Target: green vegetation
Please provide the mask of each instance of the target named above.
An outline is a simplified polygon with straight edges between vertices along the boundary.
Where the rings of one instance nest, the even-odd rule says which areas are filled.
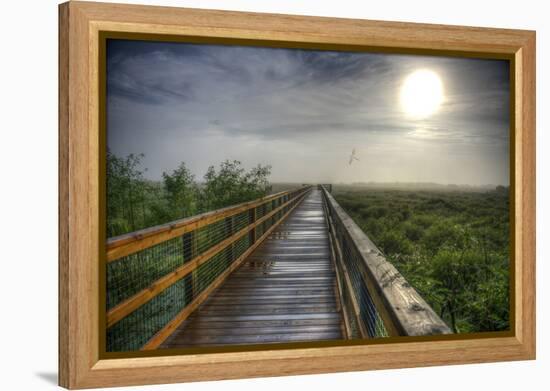
[[[404,276],[455,331],[460,333],[505,330],[509,329],[509,196],[508,189],[501,186],[489,191],[397,190],[387,190],[350,186],[341,186],[334,191],[335,198],[363,230],[377,245]]]
[[[119,157],[108,151],[107,156],[107,236],[111,237],[216,209],[262,197],[272,191],[268,179],[272,167],[258,165],[247,172],[238,161],[222,161],[217,171],[214,166],[209,167],[204,177],[204,182],[199,183],[183,162],[171,173],[164,172],[162,181],[156,182],[145,179],[141,164],[144,154],[131,154],[123,158]]]

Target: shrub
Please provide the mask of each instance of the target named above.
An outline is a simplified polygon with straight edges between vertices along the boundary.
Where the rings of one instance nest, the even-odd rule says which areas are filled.
[[[424,230],[423,232],[423,228],[411,222],[406,222],[401,226],[404,234],[408,239],[414,242],[418,241],[422,238]]]
[[[446,247],[454,249],[465,249],[469,248],[477,242],[472,235],[472,231],[468,226],[457,224],[451,219],[447,219],[439,222],[427,229],[422,239],[422,244],[431,254],[435,254],[440,249]]]
[[[381,218],[387,215],[389,210],[385,207],[379,206],[372,206],[368,208],[367,207],[366,214],[370,217],[377,218]]]
[[[386,254],[395,254],[402,255],[411,254],[413,250],[413,247],[409,240],[399,231],[392,230],[384,232],[381,236],[378,243],[382,249]]]
[[[411,220],[412,223],[425,229],[429,227],[436,221],[436,217],[429,215],[418,214],[414,216],[413,216]]]

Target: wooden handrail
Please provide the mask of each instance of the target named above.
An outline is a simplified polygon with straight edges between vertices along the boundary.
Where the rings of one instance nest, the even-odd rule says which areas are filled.
[[[370,295],[382,319],[387,330],[390,335],[400,335],[415,336],[452,333],[450,329],[418,293],[386,258],[376,246],[343,209],[325,187],[321,187],[332,218],[331,223],[338,225],[353,247],[351,250],[361,259],[362,264],[360,269]]]
[[[183,322],[202,304],[215,289],[219,287],[228,276],[268,237],[271,233],[301,202],[306,196],[307,194],[302,193],[288,202],[297,202],[291,208],[257,240],[238,258],[202,292],[190,303],[186,306],[170,321],[147,342],[140,350],[152,350],[158,348],[177,328]]]
[[[306,186],[299,188],[280,192],[251,201],[231,206],[189,217],[181,219],[114,237],[107,240],[107,252],[106,259],[108,263],[119,259],[123,257],[140,251],[208,225],[267,203],[282,196],[289,195],[295,192],[305,191],[310,186]]]
[[[107,327],[110,327],[161,293],[170,286],[191,273],[204,263],[233,243],[240,239],[258,226],[289,205],[306,190],[306,188],[295,197],[290,199],[286,202],[254,222],[248,225],[229,237],[205,251],[173,271],[160,278],[142,290],[117,305],[108,311],[107,316]],[[277,198],[282,196],[287,194],[280,194]]]

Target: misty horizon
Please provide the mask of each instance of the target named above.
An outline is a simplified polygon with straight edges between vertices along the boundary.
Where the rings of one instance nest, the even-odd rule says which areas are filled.
[[[164,172],[171,172],[183,161],[200,183],[209,166],[218,167],[223,160],[239,160],[247,170],[259,164],[272,166],[271,183],[427,183],[464,186],[509,186],[509,61],[392,54],[364,53],[116,40],[107,40],[107,145],[118,156],[143,153],[144,177],[158,182]],[[445,99],[437,111],[425,118],[411,118],[400,108],[399,95],[404,79],[417,69],[428,69],[438,74],[443,86]],[[358,160],[349,163],[350,155],[355,148]]]
[[[397,181],[389,182],[379,182],[375,181],[363,182],[331,182],[327,181],[311,182],[274,181],[270,180],[270,185],[294,185],[299,186],[303,184],[314,185],[329,184],[337,186],[352,186],[363,187],[376,186],[381,187],[401,186],[405,187],[409,186],[427,187],[431,186],[436,187],[445,187],[450,188],[455,187],[462,188],[481,188],[485,189],[490,188],[494,188],[498,186],[509,187],[509,185],[505,185],[493,183],[488,183],[475,185],[464,183],[449,183],[427,182],[403,182]],[[207,182],[203,178],[193,174],[195,177],[195,182],[199,185],[203,185]],[[161,184],[163,178],[158,178],[154,179],[145,177],[149,182]]]

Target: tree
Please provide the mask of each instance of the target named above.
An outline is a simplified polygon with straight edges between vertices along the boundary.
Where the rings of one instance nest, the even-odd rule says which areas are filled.
[[[259,165],[246,172],[239,161],[225,161],[220,164],[218,172],[212,165],[206,172],[204,185],[197,185],[194,176],[183,162],[170,173],[164,171],[161,182],[146,180],[143,176],[145,169],[140,169],[144,154],[131,154],[125,157],[119,157],[108,150],[107,155],[107,235],[111,237],[182,218],[223,207],[248,201],[267,195],[272,190],[268,180],[271,167]]]
[[[169,214],[173,220],[193,215],[197,213],[197,193],[198,191],[194,176],[187,168],[184,162],[183,162],[170,174],[163,172],[163,182],[165,194],[169,209]]]
[[[139,168],[143,154],[136,155],[131,154],[124,158],[118,157],[109,150],[107,152],[107,233],[109,237],[118,235],[138,229],[140,224],[139,219],[143,220],[143,210],[139,211],[139,205],[143,206],[145,195],[145,182],[143,178],[143,172]]]
[[[431,276],[437,283],[436,288],[442,299],[441,307],[442,309],[441,314],[448,312],[450,318],[452,330],[456,333],[460,332],[457,326],[457,320],[459,316],[462,316],[467,306],[470,305],[472,293],[477,292],[477,284],[482,281],[481,268],[483,261],[483,257],[479,252],[474,250],[460,251],[446,249],[442,249],[431,259]]]
[[[218,171],[212,166],[209,167],[204,177],[205,183],[201,193],[200,203],[203,210],[212,210],[247,201],[262,197],[268,194],[271,189],[268,179],[271,172],[271,166],[263,166],[259,165],[255,167],[248,172],[241,166],[241,162],[236,160],[227,160],[221,163]]]

